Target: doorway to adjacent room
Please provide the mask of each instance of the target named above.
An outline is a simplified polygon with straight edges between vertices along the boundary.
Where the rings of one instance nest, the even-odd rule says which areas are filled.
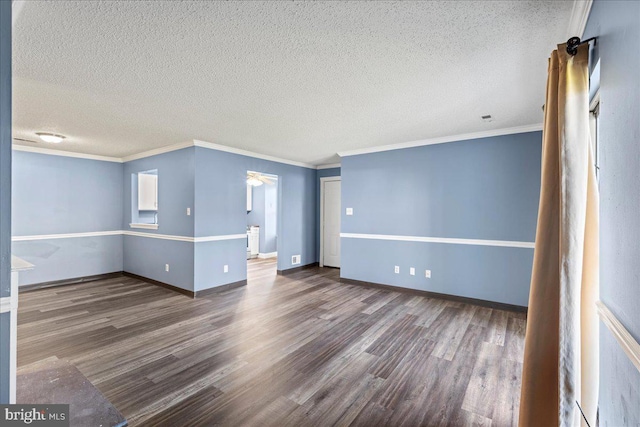
[[[320,256],[319,263],[321,267],[340,267],[340,234],[341,212],[341,177],[326,177],[321,179],[320,192],[321,190],[320,227]]]
[[[257,270],[266,274],[276,274],[278,239],[278,197],[279,179],[277,175],[254,171],[247,171],[247,268],[249,274]]]

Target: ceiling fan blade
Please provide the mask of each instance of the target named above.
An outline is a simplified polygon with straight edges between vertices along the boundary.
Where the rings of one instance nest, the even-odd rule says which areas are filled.
[[[275,183],[269,178],[264,176],[260,176],[258,179],[263,182],[269,185],[271,185]]]

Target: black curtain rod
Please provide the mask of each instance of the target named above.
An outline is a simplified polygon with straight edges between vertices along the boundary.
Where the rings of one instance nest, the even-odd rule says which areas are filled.
[[[593,41],[595,46],[597,42],[597,38],[593,37],[583,41],[578,37],[571,37],[571,38],[567,40],[567,45],[566,49],[568,54],[575,56],[577,53],[578,46]]]

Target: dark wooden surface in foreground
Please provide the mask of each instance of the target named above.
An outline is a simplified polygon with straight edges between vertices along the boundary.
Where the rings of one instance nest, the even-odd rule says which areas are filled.
[[[444,425],[516,426],[525,325],[525,314],[340,283],[338,269],[309,268],[288,276],[276,276],[275,260],[256,260],[249,263],[249,285],[195,300],[140,280],[124,277],[25,293],[20,296],[18,339],[18,362],[20,367],[52,356],[71,362],[96,386],[133,425],[269,425],[276,426],[331,425],[391,426]]]

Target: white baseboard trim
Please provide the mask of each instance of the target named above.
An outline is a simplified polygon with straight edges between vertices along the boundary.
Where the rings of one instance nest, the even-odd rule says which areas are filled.
[[[369,234],[345,233],[340,233],[341,238],[365,239],[380,240],[404,241],[413,242],[434,243],[470,245],[506,247],[523,248],[535,248],[535,242],[508,241],[496,240],[467,239],[453,238],[430,237],[416,236],[389,235]]]
[[[258,258],[261,259],[276,258],[277,256],[277,252],[273,252],[269,253],[260,253],[258,254]]]
[[[603,302],[597,300],[596,305],[598,313],[601,320],[607,327],[614,336],[627,356],[640,373],[640,345],[624,326],[608,308]]]

